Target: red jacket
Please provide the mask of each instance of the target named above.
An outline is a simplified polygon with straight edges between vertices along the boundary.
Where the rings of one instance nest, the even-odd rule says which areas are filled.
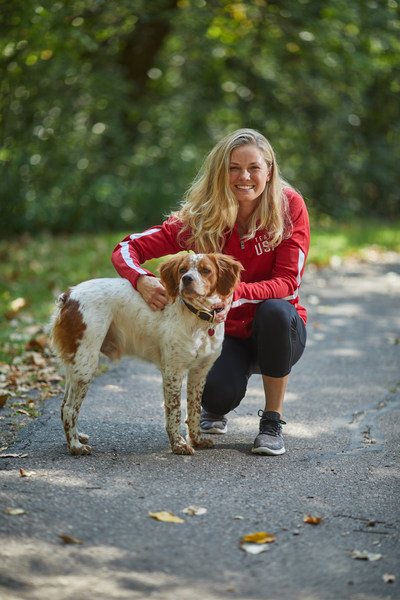
[[[245,242],[241,241],[236,226],[232,231],[227,233],[222,252],[231,256],[240,261],[244,267],[240,282],[235,291],[232,306],[225,324],[226,333],[235,337],[244,338],[250,337],[252,330],[252,323],[258,304],[264,300],[274,298],[285,299],[294,305],[302,319],[306,324],[306,309],[300,305],[298,293],[308,252],[310,235],[308,214],[303,198],[292,189],[284,189],[288,198],[293,229],[290,237],[282,241],[276,248],[272,249],[268,246],[268,231],[259,231],[255,237]],[[112,262],[120,276],[128,279],[136,288],[136,282],[140,274],[153,275],[139,265],[152,258],[156,258],[188,249],[185,245],[188,234],[177,235],[183,226],[180,222],[170,217],[167,221],[144,232],[128,236],[115,247],[112,256]]]

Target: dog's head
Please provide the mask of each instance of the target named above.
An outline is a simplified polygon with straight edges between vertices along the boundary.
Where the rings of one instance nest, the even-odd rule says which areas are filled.
[[[189,299],[195,297],[209,297],[217,294],[222,298],[226,297],[233,293],[235,286],[240,282],[240,274],[243,268],[239,262],[227,255],[213,253],[215,254],[189,254],[173,256],[162,263],[159,269],[161,281],[166,289],[168,296],[172,302],[179,296]]]

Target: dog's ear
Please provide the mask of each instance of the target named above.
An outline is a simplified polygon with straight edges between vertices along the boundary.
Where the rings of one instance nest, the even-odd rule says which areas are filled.
[[[218,280],[216,290],[219,295],[224,296],[228,296],[233,293],[235,287],[240,281],[240,274],[243,269],[242,264],[228,255],[220,254],[214,254],[213,256],[216,262],[218,269]]]
[[[180,280],[178,275],[179,267],[182,261],[182,256],[174,256],[168,259],[160,265],[159,270],[161,283],[164,285],[168,297],[173,303],[178,296],[179,292],[179,282]]]

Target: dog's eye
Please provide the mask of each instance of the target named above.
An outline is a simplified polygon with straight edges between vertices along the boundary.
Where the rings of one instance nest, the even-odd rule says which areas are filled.
[[[187,269],[185,267],[181,267],[179,270],[179,272],[182,276],[185,272],[186,274]]]
[[[212,271],[211,270],[205,267],[201,269],[201,273],[204,274],[208,274]]]

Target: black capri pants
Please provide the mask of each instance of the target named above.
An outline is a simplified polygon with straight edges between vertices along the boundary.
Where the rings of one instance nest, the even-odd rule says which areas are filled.
[[[290,373],[292,367],[300,358],[303,353],[306,342],[306,328],[303,321],[292,304],[284,300],[278,299],[271,299],[262,302],[257,309],[253,323],[253,331],[250,338],[245,339],[229,336],[225,336],[221,353],[208,374],[202,400],[202,405],[206,411],[219,415],[224,415],[237,407],[246,394],[247,384],[251,375],[256,373],[277,378],[283,377]]]

